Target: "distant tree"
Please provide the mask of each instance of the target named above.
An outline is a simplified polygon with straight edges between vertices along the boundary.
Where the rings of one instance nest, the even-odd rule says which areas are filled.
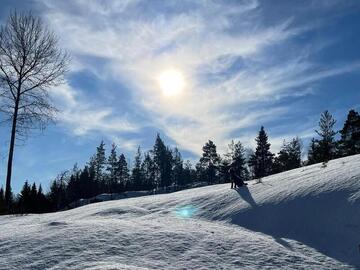
[[[262,126],[256,139],[257,145],[255,153],[251,157],[249,162],[251,167],[253,167],[254,177],[259,179],[260,178],[270,175],[272,171],[273,160],[274,154],[270,152],[270,144],[268,141],[268,137],[265,131],[263,126]]]
[[[297,138],[293,138],[287,145],[286,150],[288,153],[289,159],[286,165],[286,169],[289,170],[301,167],[302,163],[301,159],[302,155],[302,141],[299,139],[301,138],[295,137]]]
[[[210,184],[214,184],[218,182],[219,178],[219,172],[220,158],[218,154],[217,155],[216,145],[212,142],[214,141],[209,140],[202,148],[203,152],[202,156],[200,159],[197,167],[201,178],[200,181],[205,181],[209,183]]]
[[[106,190],[105,174],[104,172],[106,164],[105,145],[105,144],[102,140],[100,144],[97,148],[96,153],[90,158],[89,165],[89,174],[93,175],[93,178],[96,183],[98,190],[98,192],[105,192]]]
[[[245,153],[245,149],[241,143],[240,141],[235,142],[232,140],[230,144],[228,146],[229,151],[228,154],[227,154],[233,164],[234,164],[236,173],[243,181],[245,181],[249,179],[249,172],[247,167]]]
[[[29,202],[28,201],[29,207],[29,212],[32,213],[36,213],[37,211],[37,195],[38,193],[37,188],[35,182],[34,182],[31,188]]]
[[[125,188],[129,182],[130,180],[130,175],[129,171],[128,164],[124,155],[125,154],[121,154],[119,157],[117,165],[117,169],[116,173],[118,181],[117,186],[117,192],[120,192],[125,190]]]
[[[44,213],[49,211],[49,203],[46,197],[43,192],[43,190],[41,184],[40,184],[38,188],[37,198],[36,199],[36,205],[37,205],[36,209],[37,213]]]
[[[172,159],[173,163],[173,181],[172,181],[175,185],[176,186],[180,186],[184,185],[184,181],[183,176],[184,178],[183,171],[183,160],[181,154],[177,148],[175,148],[172,154],[173,155]]]
[[[318,141],[314,138],[313,137],[309,146],[308,155],[307,165],[309,165],[321,162],[322,160],[321,153]]]
[[[80,198],[81,190],[79,176],[81,172],[82,171],[76,171],[78,172],[73,172],[70,177],[68,183],[66,187],[66,191],[67,197],[71,203],[72,202],[75,201]]]
[[[138,149],[134,159],[134,162],[132,170],[130,187],[128,187],[132,190],[140,190],[143,188],[144,176],[144,175],[142,167],[142,155],[140,147],[138,147]]]
[[[197,175],[196,171],[193,167],[191,162],[188,159],[185,163],[184,161],[183,170],[182,186],[190,185],[196,182],[197,180]]]
[[[230,178],[229,171],[231,163],[231,160],[225,157],[220,159],[219,172],[220,183],[224,183],[229,182]]]
[[[69,172],[68,171],[64,171],[57,176],[55,180],[51,182],[50,187],[50,191],[48,195],[49,203],[50,203],[50,207],[52,211],[56,211],[65,208],[68,204],[69,203],[67,195],[67,184],[69,176]]]
[[[63,75],[66,71],[69,59],[68,55],[58,48],[58,41],[54,34],[47,29],[41,20],[30,13],[22,13],[12,12],[5,25],[0,28],[0,109],[8,118],[11,123],[11,132],[8,157],[5,198],[8,204],[10,202],[12,167],[15,143],[17,138],[26,135],[30,129],[38,128],[43,129],[49,121],[52,121],[56,109],[52,105],[49,96],[49,92],[50,87],[58,85],[62,82]]]
[[[157,134],[157,135],[154,146],[152,151],[155,169],[156,173],[155,178],[156,176],[156,181],[160,187],[164,187],[169,186],[171,185],[172,175],[172,152],[165,145],[159,134]]]
[[[114,144],[112,144],[112,146],[110,154],[107,161],[107,165],[106,169],[108,173],[107,177],[108,179],[108,184],[107,182],[108,190],[111,194],[112,193],[116,192],[118,184],[119,184],[118,173],[118,161],[116,149],[116,145]]]
[[[31,188],[27,181],[25,181],[25,182],[19,196],[19,200],[20,212],[23,213],[29,213],[30,209],[31,192]]]
[[[336,122],[335,120],[330,113],[326,110],[321,115],[319,123],[319,130],[316,130],[316,133],[321,137],[318,141],[319,152],[320,160],[321,162],[328,161],[335,157],[336,150],[336,146],[335,137],[336,133],[338,133],[333,130]]]
[[[142,165],[142,170],[144,174],[144,185],[143,185],[145,190],[150,190],[155,188],[156,186],[156,181],[155,176],[156,174],[154,162],[152,158],[150,153],[149,152],[145,154],[144,159]]]
[[[339,142],[339,156],[347,156],[356,154],[360,154],[360,117],[359,113],[354,110],[350,110],[348,114],[347,118],[342,129],[341,131],[340,129],[341,138]]]
[[[294,138],[289,142],[284,141],[280,151],[279,152],[277,156],[274,160],[274,173],[282,172],[285,171],[290,170],[301,167],[301,143],[300,139],[297,137],[295,138]]]
[[[79,184],[79,191],[78,195],[79,195],[78,199],[90,198],[99,194],[105,191],[106,191],[106,182],[101,180],[104,178],[102,178],[98,181],[91,176],[88,166],[85,166],[83,170],[80,172],[78,180]]]

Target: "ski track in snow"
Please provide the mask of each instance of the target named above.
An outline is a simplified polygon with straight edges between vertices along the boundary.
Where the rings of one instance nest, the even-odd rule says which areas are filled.
[[[0,216],[0,269],[182,269],[360,269],[360,255],[359,251],[360,237],[360,155],[331,161],[325,169],[318,164],[270,176],[263,179],[262,183],[249,182],[249,186],[230,191],[229,184],[202,187],[169,194],[155,195],[97,203],[62,212],[38,215],[10,216]],[[179,208],[187,206],[193,216],[188,218],[179,216]]]

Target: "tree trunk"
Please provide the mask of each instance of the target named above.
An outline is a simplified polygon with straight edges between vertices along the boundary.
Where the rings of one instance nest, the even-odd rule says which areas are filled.
[[[17,97],[15,104],[12,125],[11,136],[9,149],[8,162],[7,168],[6,185],[5,198],[7,206],[9,207],[11,195],[11,184],[12,168],[14,149],[15,145],[16,129],[18,112],[19,104],[19,97]]]

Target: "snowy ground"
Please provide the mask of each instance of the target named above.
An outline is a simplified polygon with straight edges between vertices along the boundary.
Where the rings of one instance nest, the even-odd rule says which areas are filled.
[[[218,185],[182,191],[170,194],[157,195],[92,204],[68,211],[52,214],[0,217],[0,269],[216,269],[360,269],[360,155],[332,161],[324,168],[319,164],[264,178],[262,183],[250,182],[248,187],[230,191],[229,185]]]

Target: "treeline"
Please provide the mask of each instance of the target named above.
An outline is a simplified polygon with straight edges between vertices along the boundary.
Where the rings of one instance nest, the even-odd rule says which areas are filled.
[[[225,154],[221,157],[217,152],[217,148],[214,142],[210,140],[202,147],[203,154],[194,167],[189,160],[184,161],[178,149],[166,146],[158,133],[152,149],[143,153],[139,146],[132,164],[128,164],[125,155],[119,152],[116,145],[112,145],[109,155],[107,157],[104,141],[97,147],[96,152],[81,170],[76,164],[73,169],[62,173],[51,183],[49,192],[44,195],[41,187],[31,186],[26,181],[20,194],[13,199],[12,208],[12,213],[39,213],[59,210],[69,208],[71,203],[80,199],[90,198],[103,193],[121,193],[127,191],[151,190],[164,192],[183,189],[202,184],[215,184],[229,182],[228,172],[230,165],[234,166],[237,173],[243,180],[258,179],[273,174],[320,162],[326,162],[332,159],[360,153],[360,116],[358,112],[350,110],[342,129],[338,131],[334,131],[335,120],[328,110],[321,114],[318,131],[316,129],[317,138],[313,138],[309,146],[307,160],[303,162],[302,153],[302,142],[297,136],[288,142],[284,141],[280,150],[276,155],[270,151],[270,144],[266,130],[262,126],[255,140],[257,145],[255,151],[249,148],[245,148],[240,141],[231,141]],[[0,209],[3,213],[7,211],[4,206],[4,191],[0,188]],[[336,139],[337,132],[341,137]]]

